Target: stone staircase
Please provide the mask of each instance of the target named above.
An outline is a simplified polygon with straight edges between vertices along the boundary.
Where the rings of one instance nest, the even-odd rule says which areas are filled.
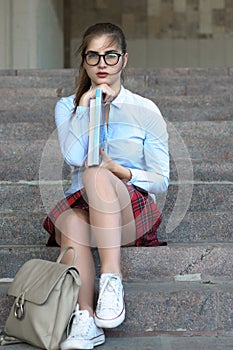
[[[232,195],[233,175],[232,167],[233,153],[233,108],[233,68],[195,69],[159,69],[153,70],[129,69],[124,84],[134,91],[154,100],[167,120],[170,137],[171,171],[171,183],[167,194],[158,196],[158,203],[164,218],[159,231],[159,238],[168,242],[168,247],[148,248],[122,248],[122,263],[127,309],[127,318],[122,326],[107,332],[108,337],[151,337],[164,335],[183,336],[221,336],[229,339],[233,334],[233,283],[232,279],[233,261]],[[49,248],[45,246],[47,236],[41,226],[47,210],[61,197],[62,190],[68,186],[70,171],[62,162],[57,143],[53,114],[55,103],[60,96],[65,96],[73,92],[76,72],[72,69],[60,70],[0,70],[0,213],[0,257],[1,261],[0,288],[0,326],[3,327],[12,302],[7,296],[8,278],[13,278],[20,266],[28,259],[38,257],[54,260],[59,253],[58,248]],[[94,251],[98,274],[99,261],[96,251]],[[199,280],[191,282],[197,276]]]

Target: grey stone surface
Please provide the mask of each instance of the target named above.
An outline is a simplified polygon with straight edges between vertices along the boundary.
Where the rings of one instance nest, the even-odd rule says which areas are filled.
[[[25,88],[19,87],[14,88],[8,87],[0,87],[0,93],[1,99],[6,98],[10,99],[8,100],[23,98],[30,99],[33,97],[59,97],[59,94],[60,90],[53,87],[49,88],[44,88],[36,87],[38,88],[28,87],[23,87]]]
[[[232,242],[232,184],[227,184],[215,183],[213,184],[183,185],[170,185],[168,192],[163,196],[158,196],[157,202],[163,217],[163,221],[159,230],[159,239],[171,242]],[[69,186],[69,182],[63,184],[59,183],[59,172],[55,171],[48,180],[55,180],[57,183],[49,185],[45,183],[39,182],[20,183],[14,182],[1,185],[0,213],[2,220],[2,238],[8,241],[12,235],[19,238],[14,241],[18,244],[25,244],[28,239],[22,237],[23,232],[30,235],[29,241],[34,244],[38,243],[36,235],[36,231],[40,236],[41,228],[41,224],[38,215],[44,215],[64,196],[64,192]],[[187,190],[190,194],[190,198],[187,201]],[[25,222],[26,218],[31,220],[27,223]],[[70,170],[65,168],[63,173]],[[6,218],[9,213],[9,219]]]
[[[133,90],[153,99],[158,105],[170,125],[177,130],[189,153],[194,172],[194,185],[190,204],[186,204],[184,217],[172,231],[167,231],[168,223],[172,216],[175,204],[181,212],[183,203],[178,201],[177,194],[183,192],[183,200],[190,189],[190,183],[183,184],[183,180],[189,181],[190,169],[186,169],[186,159],[181,155],[179,160],[179,144],[174,141],[177,134],[171,136],[171,175],[172,183],[167,194],[158,196],[158,203],[161,208],[164,219],[158,233],[160,239],[168,241],[168,247],[146,248],[122,248],[122,264],[128,312],[126,322],[117,329],[106,332],[109,340],[102,348],[120,349],[129,348],[151,349],[156,347],[167,350],[172,349],[223,349],[232,348],[232,338],[216,336],[232,335],[232,263],[233,259],[232,210],[232,76],[232,68],[201,69],[182,68],[180,69],[132,69],[128,71],[125,82]],[[0,72],[0,136],[1,140],[0,165],[0,180],[2,181],[0,190],[1,198],[0,202],[1,238],[0,243],[1,277],[12,277],[24,262],[34,257],[55,260],[60,249],[45,247],[47,236],[41,226],[49,204],[50,209],[60,197],[57,186],[47,186],[41,199],[40,187],[36,181],[39,180],[40,160],[44,145],[54,128],[54,107],[59,96],[72,93],[75,83],[76,70],[12,70]],[[60,157],[54,156],[54,160],[46,170],[48,180],[68,179],[70,170],[60,165]],[[6,295],[7,285],[0,287],[0,325],[4,323],[12,302]],[[174,283],[174,276],[181,273],[201,273],[202,281],[197,283]],[[93,250],[98,276],[100,267],[97,251]],[[179,175],[182,179],[181,184],[177,184],[178,177],[177,168],[182,169]],[[182,338],[182,335],[202,335],[203,337]],[[134,336],[142,334],[148,337],[135,339]],[[65,180],[60,189],[68,188]],[[20,344],[12,349],[22,349]],[[129,334],[131,338],[121,338]],[[175,334],[181,337],[171,337]]]
[[[192,197],[190,203],[186,208],[188,212],[198,211],[205,212],[218,211],[231,210],[232,206],[232,184],[226,184],[219,182],[221,183],[206,183],[194,184],[192,188]],[[175,204],[177,200],[177,192],[182,191],[184,196],[190,188],[190,184],[175,184],[170,186],[166,195],[166,200],[164,210],[169,211],[173,210]],[[162,196],[160,195],[158,198],[158,203],[161,208],[161,200]],[[177,204],[181,206],[186,202],[179,200]]]
[[[178,225],[173,227],[172,231],[168,230],[169,227],[168,222],[171,216],[171,212],[167,213],[163,211],[163,220],[158,232],[158,237],[160,241],[166,241],[170,244],[177,243],[222,243],[233,242],[232,221],[232,211],[228,211],[200,212],[194,212],[186,213]],[[1,225],[2,229],[0,242],[4,245],[11,244],[13,239],[14,244],[18,245],[27,244],[31,244],[36,245],[44,243],[44,233],[42,229],[42,223],[46,215],[46,210],[44,209],[36,211],[22,211],[20,209],[12,211],[10,210],[6,211],[2,210],[0,214]]]
[[[20,209],[16,211],[4,213],[0,213],[1,231],[0,241],[0,245],[4,245],[4,246],[13,244],[16,245],[45,245],[48,239],[48,236],[45,231],[42,227],[42,224],[46,216],[46,214],[44,210],[40,212],[26,212]]]
[[[157,349],[164,350],[222,350],[232,349],[233,345],[233,338],[229,336],[230,337],[216,336],[198,336],[192,337],[186,336],[175,336],[169,335],[163,334],[165,335],[160,335],[148,337],[114,337],[107,337],[105,344],[99,347],[100,350],[127,350],[131,349],[140,350],[153,350]],[[3,349],[8,350],[32,350],[37,348],[31,346],[27,344],[16,344],[2,347]]]
[[[178,243],[182,241],[184,243],[192,242],[193,243],[199,243],[203,242],[210,243],[210,242],[221,243],[233,242],[232,212],[231,210],[223,211],[209,211],[187,212],[177,226],[175,225],[171,232],[170,228],[169,230],[170,225],[168,224],[171,217],[172,213],[167,210],[162,211],[163,219],[158,231],[158,236],[161,241],[166,241],[169,243]]]
[[[72,78],[76,76],[78,72],[77,73],[77,69],[70,68],[68,69],[20,69],[16,70],[16,75],[18,76],[33,77],[31,76],[46,77],[52,77],[57,78],[66,77],[70,77]]]
[[[39,97],[30,100],[26,100],[24,105],[20,100],[20,104],[15,101],[10,101],[4,100],[5,106],[0,104],[0,124],[8,123],[23,122],[38,121],[42,123],[44,122],[49,123],[54,123],[54,110],[57,98],[43,98]]]
[[[220,122],[204,122],[200,123],[194,122],[175,123],[169,124],[170,148],[172,170],[171,179],[177,179],[174,173],[178,165],[182,172],[186,171],[186,161],[182,152],[186,151],[185,157],[190,160],[194,168],[194,179],[207,180],[232,180],[231,161],[233,156],[232,151],[232,138],[231,136],[233,127],[232,121],[224,121]],[[50,139],[56,137],[56,131],[54,123],[50,117],[49,122],[45,124],[37,121],[32,123],[25,122],[11,123],[3,123],[0,125],[1,147],[0,162],[5,165],[1,167],[0,174],[1,178],[7,180],[16,179],[38,179],[38,171],[43,151],[46,144]],[[56,153],[59,158],[60,155],[60,148],[58,144],[56,146]],[[51,157],[54,158],[55,152],[51,152]],[[54,159],[49,160],[54,164]],[[20,166],[23,162],[24,166]],[[180,148],[182,150],[177,152]],[[214,161],[218,162],[217,165]]]
[[[31,184],[19,184],[15,183],[8,185],[8,184],[1,186],[1,192],[0,211],[18,210],[18,208],[27,211],[37,211],[43,209],[43,205],[42,200],[47,202],[51,201],[51,206],[64,196],[60,194],[60,186],[58,189],[58,184],[45,184],[41,183],[40,186]],[[231,210],[232,206],[232,185],[226,184],[219,184],[197,184],[192,187],[192,195],[190,204],[186,202],[186,210],[189,212],[195,212],[202,211],[202,212]],[[173,210],[177,200],[177,192],[184,190],[183,194],[185,195],[185,190],[189,188],[190,184],[179,185],[170,185],[169,189],[166,195],[166,200],[164,210],[169,211]],[[164,199],[162,196],[158,196],[158,204],[162,211]],[[41,198],[41,190],[45,194],[44,188],[46,187],[46,197]],[[183,202],[179,203],[179,199],[177,205],[182,206]],[[60,178],[54,177],[55,180]]]
[[[220,300],[226,303],[230,309],[232,306],[232,285],[212,284],[207,284],[196,282],[185,283],[185,282],[160,283],[148,282],[146,284],[141,282],[128,282],[124,281],[125,298],[126,306],[126,318],[123,324],[116,328],[106,331],[107,335],[112,337],[117,336],[151,336],[165,332],[172,332],[176,334],[183,332],[191,335],[200,334],[204,335],[209,334],[218,334],[222,329],[222,323],[219,319],[224,318],[225,322],[224,328],[227,332],[232,326],[232,320],[228,319],[229,312],[218,307]],[[5,310],[2,314],[1,321],[1,327],[5,324],[4,314],[6,318],[13,302],[13,298],[6,298],[4,306]],[[6,286],[4,286],[1,294],[5,299]]]
[[[175,109],[176,108],[198,108],[200,109],[200,113],[210,106],[213,108],[217,108],[227,106],[231,103],[231,96],[213,96],[209,95],[195,96],[166,96],[156,97],[153,93],[150,97],[150,95],[146,96],[155,102],[155,103],[159,104],[158,105],[162,111],[166,108],[171,107]]]
[[[0,69],[0,76],[13,76],[17,75],[17,70],[9,69]]]
[[[17,148],[17,145],[22,146],[23,142],[26,142],[28,147],[35,141],[40,141],[47,140],[51,135],[55,131],[56,127],[54,122],[51,122],[50,118],[48,118],[48,123],[42,123],[35,120],[32,122],[18,122],[0,123],[0,132],[1,144],[2,146],[6,145],[6,150],[9,146]],[[21,144],[18,143],[21,141]],[[31,152],[33,153],[33,149]]]
[[[69,87],[75,88],[75,77],[71,76],[53,76],[49,75],[39,76],[40,75],[25,76],[21,75],[23,76],[4,76],[0,77],[0,88],[27,88],[31,87],[32,88],[53,88],[57,89],[60,88]]]
[[[122,248],[122,273],[126,281],[150,280],[159,281],[173,281],[175,276],[179,274],[192,274],[201,273],[203,280],[222,281],[228,281],[232,274],[233,248],[233,243],[227,243],[223,244],[215,243],[203,243],[183,244],[179,243],[161,247],[132,247]],[[1,277],[13,277],[20,266],[26,261],[34,257],[52,260],[59,252],[59,248],[51,247],[45,247],[45,245],[38,245],[18,246],[13,244],[0,246],[0,253],[2,265],[2,270]],[[99,266],[98,253],[94,249],[94,259],[98,272]]]
[[[229,102],[225,103],[224,106],[213,107],[211,104],[206,105],[201,108],[195,107],[183,107],[183,104],[174,102],[175,105],[165,106],[161,103],[159,99],[157,99],[157,103],[166,119],[172,122],[175,121],[209,121],[232,120],[233,117],[232,104],[233,103]]]

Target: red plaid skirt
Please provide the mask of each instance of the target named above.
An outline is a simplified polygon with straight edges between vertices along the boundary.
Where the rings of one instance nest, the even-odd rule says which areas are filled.
[[[154,246],[167,245],[167,242],[159,242],[156,233],[161,222],[162,221],[160,213],[152,198],[147,191],[133,185],[129,185],[125,183],[129,193],[135,221],[136,229],[136,237],[135,246]],[[61,214],[66,210],[73,208],[78,208],[89,212],[89,206],[85,199],[85,189],[82,189],[70,195],[58,202],[45,219],[43,226],[50,236],[46,246],[58,246],[58,245],[55,239],[55,223],[59,216]]]

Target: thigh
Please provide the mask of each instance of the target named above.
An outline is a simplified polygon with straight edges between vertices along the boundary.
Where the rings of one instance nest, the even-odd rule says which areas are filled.
[[[74,242],[85,245],[90,245],[90,232],[89,215],[87,211],[80,209],[76,208],[72,208],[65,211],[58,217],[55,223],[55,237],[56,241],[60,246],[61,242],[61,235],[66,236],[66,240],[70,240],[71,243]]]
[[[125,185],[125,181],[122,180],[118,178],[113,174],[112,175],[112,181],[115,187],[117,195],[118,195],[118,200],[120,204],[121,212],[122,234],[122,246],[129,246],[134,245],[136,238],[136,227],[135,223],[133,210],[132,206],[131,199],[127,186]]]
[[[87,192],[91,195],[92,199],[92,205],[94,204],[96,209],[100,208],[100,201],[101,203],[101,209],[105,208],[106,214],[110,210],[116,214],[117,214],[117,210],[121,216],[122,244],[122,245],[126,245],[130,242],[134,242],[136,237],[136,231],[135,227],[134,216],[132,208],[131,200],[128,189],[124,181],[115,176],[113,173],[106,169],[99,167],[87,169],[84,174],[84,181]],[[103,197],[105,203],[103,203]]]

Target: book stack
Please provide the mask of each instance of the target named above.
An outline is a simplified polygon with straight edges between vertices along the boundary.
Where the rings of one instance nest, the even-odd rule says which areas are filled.
[[[100,161],[99,146],[100,148],[100,126],[102,122],[102,92],[101,88],[96,90],[96,95],[95,99],[91,99],[90,102],[90,112],[89,133],[88,149],[87,164],[89,166],[98,166]]]

